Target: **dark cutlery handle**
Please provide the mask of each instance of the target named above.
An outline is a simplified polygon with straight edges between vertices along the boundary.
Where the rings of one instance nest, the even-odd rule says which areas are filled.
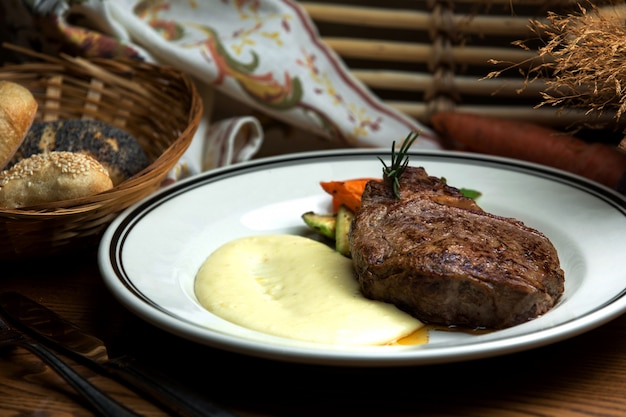
[[[135,388],[159,403],[180,417],[237,417],[237,415],[201,396],[182,388],[178,382],[158,371],[141,366],[137,361],[129,357],[121,357],[107,361],[103,366],[111,375]]]
[[[116,401],[112,398],[105,394],[79,374],[64,361],[47,348],[36,342],[24,341],[19,344],[39,357],[62,377],[77,391],[87,400],[96,413],[101,416],[106,417],[114,416],[119,417],[137,417],[141,416]]]

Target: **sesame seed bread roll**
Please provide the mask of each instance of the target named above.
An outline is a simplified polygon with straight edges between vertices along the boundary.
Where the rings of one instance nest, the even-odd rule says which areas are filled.
[[[148,159],[143,149],[135,138],[125,131],[105,122],[97,120],[59,120],[33,123],[12,159],[5,168],[11,167],[15,163],[34,154],[55,151],[81,152],[89,155],[99,161],[107,170],[114,184],[117,185],[136,174],[148,165]]]
[[[18,84],[8,81],[0,81],[0,169],[4,168],[19,147],[34,120],[38,105],[34,97],[28,89]]]
[[[65,200],[87,196],[102,192],[112,188],[113,184],[105,168],[93,158],[85,154],[69,152],[52,152],[41,154],[37,154],[22,160],[11,168],[0,173],[0,207],[9,208],[19,208],[44,203]]]

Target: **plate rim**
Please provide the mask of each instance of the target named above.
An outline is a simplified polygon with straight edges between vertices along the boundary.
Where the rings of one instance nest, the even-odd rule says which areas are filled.
[[[262,346],[257,342],[224,335],[214,332],[211,338],[206,337],[207,330],[169,314],[149,300],[137,296],[138,292],[128,288],[129,283],[123,282],[113,266],[117,258],[116,251],[121,234],[133,223],[137,222],[157,203],[206,184],[260,169],[264,166],[292,165],[297,161],[316,161],[358,157],[389,156],[389,150],[375,148],[365,149],[338,149],[303,152],[260,158],[208,171],[166,186],[123,211],[105,230],[98,249],[98,262],[101,273],[107,287],[124,306],[136,315],[151,324],[185,339],[211,347],[241,354],[274,360],[321,365],[366,367],[424,365],[457,362],[504,355],[552,344],[592,330],[614,319],[626,311],[626,289],[607,302],[585,315],[553,327],[525,334],[468,345],[445,347],[446,355],[442,356],[437,350],[394,350],[393,355],[376,355],[369,351],[333,351],[321,350],[311,354],[309,349],[293,347],[277,350],[275,346]],[[510,158],[459,151],[431,150],[409,150],[409,156],[433,158],[439,161],[452,160],[470,162],[483,166],[492,165],[515,169],[534,176],[544,177],[574,186],[615,207],[626,215],[626,197],[607,187],[580,176],[551,167]]]

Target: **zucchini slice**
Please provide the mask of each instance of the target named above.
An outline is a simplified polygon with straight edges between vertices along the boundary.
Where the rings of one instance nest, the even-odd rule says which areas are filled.
[[[305,224],[311,229],[325,237],[335,240],[336,230],[336,219],[335,215],[331,214],[319,214],[311,211],[305,213],[301,216]]]
[[[352,220],[354,217],[354,213],[343,205],[339,207],[336,217],[335,249],[344,256],[350,257],[350,249],[348,236],[351,226]]]

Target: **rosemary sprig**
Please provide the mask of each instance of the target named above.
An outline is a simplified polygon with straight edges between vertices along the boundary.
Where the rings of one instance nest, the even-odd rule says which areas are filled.
[[[400,184],[399,180],[409,163],[409,159],[407,152],[410,147],[420,134],[419,132],[410,132],[408,136],[404,140],[398,152],[396,154],[395,145],[395,141],[392,142],[391,163],[389,166],[379,157],[378,158],[383,165],[383,176],[392,180],[393,191],[396,198],[400,198],[399,190],[400,188]]]

